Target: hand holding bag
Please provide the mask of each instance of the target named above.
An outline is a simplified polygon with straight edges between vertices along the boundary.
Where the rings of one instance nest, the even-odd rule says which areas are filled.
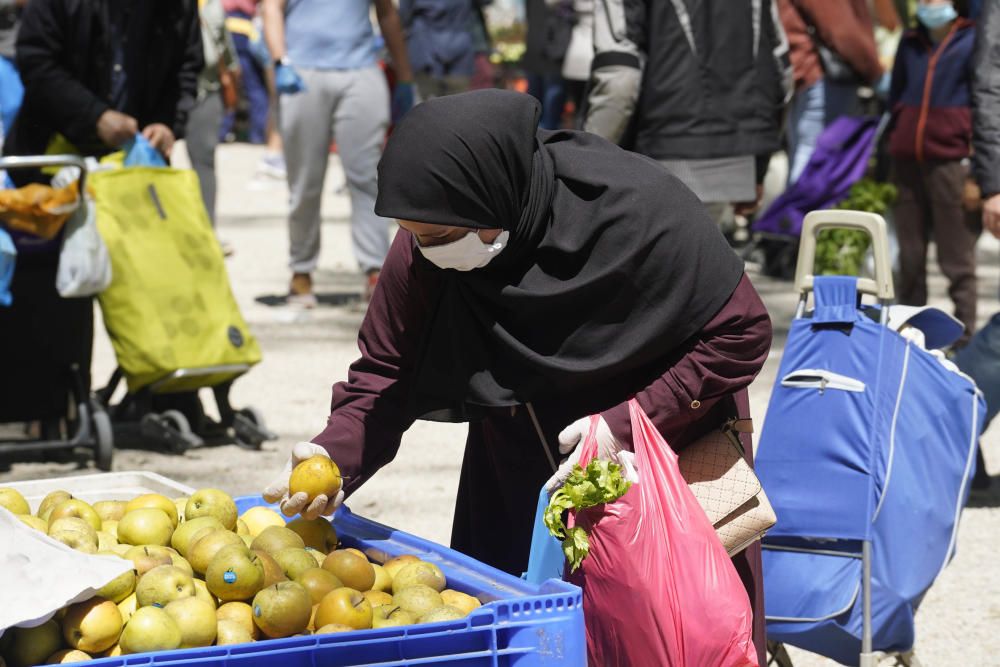
[[[679,456],[680,471],[715,529],[717,535],[731,557],[763,537],[766,531],[776,523],[776,517],[757,477],[745,458],[737,432],[753,432],[749,420],[731,420],[721,429],[715,430],[684,449]]]

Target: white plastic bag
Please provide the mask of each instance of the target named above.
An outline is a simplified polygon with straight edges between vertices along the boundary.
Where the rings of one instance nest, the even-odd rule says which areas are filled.
[[[17,626],[34,627],[51,618],[55,612],[69,604],[89,599],[103,586],[135,566],[130,561],[106,555],[90,555],[75,551],[67,546],[26,525],[4,508],[0,508],[0,597],[0,636],[6,628]]]
[[[107,248],[97,229],[94,202],[88,198],[84,198],[77,210],[66,223],[56,279],[56,283],[59,294],[65,298],[91,296],[99,293],[110,285],[112,278],[111,263]]]

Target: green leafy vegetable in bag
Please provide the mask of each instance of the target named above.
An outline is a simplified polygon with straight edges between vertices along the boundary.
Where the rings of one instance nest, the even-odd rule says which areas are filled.
[[[631,482],[627,481],[623,475],[621,466],[610,461],[595,459],[589,463],[585,469],[576,464],[564,485],[553,494],[544,513],[544,522],[551,535],[562,541],[562,549],[571,567],[571,572],[575,572],[589,551],[589,537],[582,527],[567,528],[563,518],[565,511],[582,509],[612,502],[623,496],[631,486]]]

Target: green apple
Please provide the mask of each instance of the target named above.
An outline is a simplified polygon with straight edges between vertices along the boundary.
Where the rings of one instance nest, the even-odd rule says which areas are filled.
[[[118,640],[123,628],[123,621],[120,611],[115,602],[101,597],[94,597],[89,600],[72,605],[68,609],[62,623],[63,637],[72,648],[91,653],[97,653],[111,648]]]
[[[174,528],[171,518],[162,509],[145,507],[145,508],[130,509],[119,521],[117,532],[119,542],[134,545],[153,545],[164,546],[169,545]]]
[[[394,627],[415,624],[418,620],[412,613],[394,605],[384,605],[373,608],[372,628]]]
[[[45,664],[64,664],[78,662],[84,662],[92,660],[92,656],[85,652],[77,649],[64,649],[53,654],[46,659]]]
[[[106,520],[102,520],[102,526],[101,531],[105,532],[115,537],[116,541],[118,539],[117,532],[118,520],[104,519]]]
[[[281,567],[283,572],[288,579],[293,580],[297,580],[302,573],[310,569],[316,568],[316,561],[305,549],[292,547],[279,550],[271,554],[274,559]]]
[[[92,507],[87,503],[78,499],[70,499],[56,505],[52,510],[48,518],[50,525],[57,519],[61,518],[74,517],[85,520],[96,531],[101,530],[102,519]]]
[[[216,645],[219,646],[248,643],[254,641],[254,638],[249,634],[244,626],[236,621],[225,619],[220,619],[217,624],[217,634]]]
[[[371,605],[361,592],[348,587],[342,587],[327,593],[319,604],[315,619],[315,626],[320,627],[330,624],[341,624],[349,626],[355,629],[366,629],[372,627],[373,614]]]
[[[103,531],[97,531],[98,547],[98,551],[110,551],[111,548],[118,543],[117,539],[113,536]]]
[[[177,624],[167,612],[160,608],[149,606],[138,609],[125,627],[119,642],[123,654],[130,654],[154,651],[173,650],[181,646],[182,636],[181,631]]]
[[[133,569],[125,572],[120,575],[106,584],[97,591],[97,595],[117,603],[121,602],[134,592],[137,580],[137,572]],[[99,552],[100,555],[105,555],[119,557],[112,552]]]
[[[57,532],[68,531],[74,531],[82,533],[86,535],[93,541],[95,545],[98,543],[97,531],[86,521],[77,517],[65,517],[50,520],[47,533],[51,535]]]
[[[171,546],[186,558],[192,539],[198,531],[204,528],[211,528],[214,530],[221,530],[225,528],[215,517],[209,516],[204,516],[196,518],[189,518],[179,525],[173,533],[171,540]]]
[[[235,530],[238,514],[235,503],[230,495],[218,489],[207,488],[196,491],[187,501],[184,513],[187,521],[200,517],[207,516],[215,517],[227,530]]]
[[[179,523],[183,523],[187,518],[185,514],[186,505],[189,498],[185,496],[186,497],[175,498],[174,502],[178,516]]]
[[[118,521],[124,516],[127,503],[121,500],[104,500],[93,503],[93,508],[103,521]]]
[[[215,608],[217,607],[218,601],[216,597],[208,590],[207,585],[202,579],[194,579],[195,591],[195,597],[196,597],[209,603]]]
[[[132,561],[138,577],[142,577],[146,573],[151,570],[162,565],[173,565],[173,556],[164,546],[152,545],[150,546],[139,546],[129,547],[124,554],[125,558]]]
[[[462,611],[454,607],[447,605],[442,606],[432,610],[420,617],[419,623],[430,623],[463,619],[467,615]]]
[[[126,503],[125,513],[126,515],[132,511],[139,509],[153,508],[162,510],[171,520],[173,529],[179,524],[179,517],[175,502],[161,494],[151,493],[139,495]]]
[[[343,583],[334,575],[328,571],[318,567],[313,567],[303,572],[294,580],[302,585],[309,591],[313,604],[319,604],[326,594],[335,589],[343,587]]]
[[[481,602],[476,598],[465,593],[449,589],[441,591],[441,596],[444,604],[458,609],[467,615],[481,606]]]
[[[255,550],[262,550],[268,553],[273,554],[278,551],[285,548],[294,548],[305,549],[305,544],[303,540],[299,535],[285,527],[269,526],[254,538],[251,548]]]
[[[423,584],[439,592],[445,589],[447,584],[446,579],[439,567],[431,563],[421,561],[409,564],[400,569],[392,579],[392,589],[394,594],[414,585]]]
[[[418,618],[435,609],[445,605],[439,592],[429,586],[418,584],[401,590],[393,596],[394,604],[416,615]]]
[[[188,551],[188,559],[196,573],[204,575],[214,556],[222,549],[227,546],[234,545],[245,546],[243,540],[235,533],[222,529],[218,529],[204,534],[196,541],[190,544]]]
[[[11,645],[5,655],[9,663],[9,667],[31,667],[39,664],[43,664],[46,658],[62,647],[63,639],[60,626],[53,618],[39,625],[31,628],[15,627],[9,631],[13,637]]]
[[[288,580],[281,567],[273,557],[268,553],[262,550],[257,550],[251,549],[259,558],[264,566],[265,576],[264,588],[266,588],[282,581]]]
[[[312,611],[311,597],[305,588],[298,583],[286,581],[264,589],[257,593],[251,605],[255,623],[263,634],[272,638],[288,637],[303,632],[308,626]]]
[[[218,607],[216,615],[219,622],[226,621],[234,622],[242,626],[250,637],[255,640],[259,637],[259,630],[253,620],[253,610],[251,606],[245,602],[234,601],[225,603]]]
[[[123,623],[127,624],[138,608],[137,598],[134,591],[117,605],[122,616]]]
[[[373,609],[380,606],[392,606],[392,595],[383,591],[370,590],[363,593],[363,594],[369,601],[373,608]]]
[[[39,517],[28,514],[23,514],[16,517],[23,523],[34,529],[46,534],[48,533],[48,523]]]
[[[317,629],[314,634],[330,634],[346,632],[352,632],[356,629],[342,624],[328,624]]]
[[[326,554],[336,549],[338,542],[338,537],[332,524],[328,519],[321,517],[311,520],[300,517],[288,523],[287,528],[296,533],[302,538],[306,546]]]
[[[365,556],[359,555],[354,551],[338,550],[329,554],[321,566],[335,575],[343,582],[345,586],[360,591],[370,590],[375,582],[376,576],[374,569]]]
[[[192,578],[184,571],[172,565],[161,565],[151,570],[141,577],[136,587],[137,602],[140,608],[153,605],[161,607],[174,600],[194,596],[196,592]]]
[[[30,514],[30,506],[20,492],[15,489],[6,487],[0,488],[0,506],[5,508],[12,513],[16,515],[25,514]]]
[[[45,496],[39,505],[35,515],[48,521],[50,513],[55,506],[65,501],[74,498],[71,494],[63,490],[57,490],[51,492]]]
[[[50,537],[82,553],[92,554],[96,554],[98,550],[96,540],[91,540],[86,534],[77,531],[63,530],[50,534]]]
[[[392,588],[392,578],[382,565],[371,563],[372,567],[375,572],[375,580],[371,588],[371,590],[386,592],[391,594]]]
[[[173,600],[163,608],[173,619],[180,630],[182,639],[180,648],[188,648],[209,646],[216,640],[217,626],[216,611],[215,606],[196,597]]]
[[[410,554],[403,554],[392,558],[383,563],[383,567],[391,578],[395,578],[396,575],[402,568],[411,563],[420,562],[420,560],[417,556]]]
[[[263,564],[258,556],[242,543],[224,547],[216,553],[209,565],[205,574],[205,580],[209,591],[223,601],[239,601],[252,599],[264,586],[265,573]]]

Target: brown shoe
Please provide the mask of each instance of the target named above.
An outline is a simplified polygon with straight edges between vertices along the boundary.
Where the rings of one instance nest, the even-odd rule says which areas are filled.
[[[287,304],[309,309],[314,308],[318,305],[318,300],[313,292],[311,275],[304,273],[294,273],[290,285],[289,294],[287,298]]]

